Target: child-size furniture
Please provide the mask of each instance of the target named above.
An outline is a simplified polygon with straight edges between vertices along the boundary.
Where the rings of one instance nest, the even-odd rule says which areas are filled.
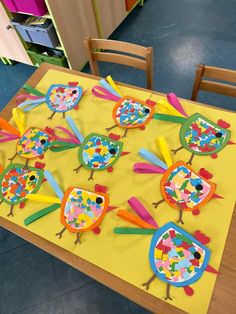
[[[153,47],[145,47],[131,43],[119,41],[102,39],[86,38],[84,42],[88,55],[89,62],[92,74],[99,76],[99,72],[98,65],[97,61],[109,62],[121,64],[130,66],[142,70],[146,72],[147,81],[146,85],[148,89],[152,89],[153,85]],[[118,52],[128,53],[134,56],[119,53],[107,52],[103,50],[110,50]]]
[[[201,90],[225,95],[227,96],[236,97],[236,86],[234,85],[236,82],[236,71],[228,69],[216,67],[208,66],[203,64],[199,64],[197,68],[193,88],[192,93],[191,100],[195,101],[197,98],[200,89]],[[227,84],[218,81],[228,82],[233,84]]]

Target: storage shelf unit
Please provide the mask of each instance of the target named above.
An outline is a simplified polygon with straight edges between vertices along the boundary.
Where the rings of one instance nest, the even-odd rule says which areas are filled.
[[[56,48],[64,53],[69,67],[75,70],[80,70],[87,63],[87,55],[84,46],[84,37],[103,38],[108,38],[110,35],[133,9],[138,4],[142,5],[144,0],[137,0],[134,4],[133,8],[128,12],[126,10],[125,0],[74,0],[66,1],[52,0],[45,0],[48,11],[43,17],[51,20],[57,34],[59,40],[59,44]],[[14,29],[8,30],[2,28],[9,26],[11,19],[17,14],[26,14],[21,12],[11,14],[4,5],[0,1],[0,19],[2,15],[7,16],[10,21],[5,21],[5,25],[0,24],[0,55],[3,57],[25,63],[32,64],[32,62],[27,52],[29,45],[23,41]],[[11,39],[11,47],[8,49],[3,49],[1,44],[2,38],[6,43],[6,38],[9,38],[9,33],[15,39]],[[13,46],[13,45],[14,40],[18,43]],[[51,59],[46,59],[48,63]],[[33,15],[27,13],[28,16]]]

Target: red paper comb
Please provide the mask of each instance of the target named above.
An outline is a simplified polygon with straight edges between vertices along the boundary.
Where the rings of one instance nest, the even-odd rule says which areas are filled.
[[[148,99],[145,101],[147,105],[154,107],[156,104],[156,102],[152,100]]]
[[[42,169],[44,169],[45,165],[45,164],[40,162],[36,162],[35,164],[35,168]]]
[[[200,175],[204,178],[208,180],[212,178],[213,176],[211,173],[204,168],[201,168],[199,171],[199,175]]]
[[[55,132],[54,129],[53,129],[49,127],[45,127],[45,131],[50,134],[53,135],[54,135]]]
[[[102,185],[96,184],[95,187],[95,192],[107,193],[108,188],[107,187]]]
[[[114,140],[119,140],[120,139],[120,135],[117,135],[113,133],[111,133],[110,132],[109,137]]]
[[[68,85],[71,86],[77,86],[78,84],[78,82],[68,82]]]
[[[203,233],[199,230],[197,230],[196,232],[195,230],[194,237],[203,244],[208,244],[210,242],[210,238]]]
[[[230,126],[230,124],[225,121],[221,119],[219,119],[217,123],[217,125],[223,128],[224,128],[228,129]]]

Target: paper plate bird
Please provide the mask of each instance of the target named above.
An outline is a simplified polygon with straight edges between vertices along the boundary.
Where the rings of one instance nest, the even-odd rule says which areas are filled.
[[[37,212],[25,219],[24,224],[28,225],[40,218],[59,208],[61,209],[60,219],[63,226],[64,226],[62,230],[55,235],[61,238],[63,233],[67,230],[73,233],[76,233],[77,237],[74,244],[81,243],[81,237],[84,232],[92,231],[96,234],[100,234],[100,229],[99,227],[108,211],[115,209],[116,207],[109,206],[109,196],[107,193],[107,187],[99,185],[95,185],[95,190],[94,192],[78,187],[70,187],[66,189],[65,194],[61,189],[50,172],[48,171],[44,171],[44,175],[47,180],[57,195],[57,197],[52,197],[44,195],[33,194],[27,195],[27,199],[52,203],[54,204]]]
[[[107,77],[109,84],[103,79],[99,81],[101,86],[98,85],[93,87],[92,92],[96,97],[108,100],[116,101],[116,104],[113,110],[112,118],[113,118],[115,124],[112,126],[105,129],[108,131],[117,127],[121,128],[125,130],[123,137],[126,137],[127,133],[129,129],[140,128],[138,129],[144,130],[146,125],[150,122],[154,114],[156,103],[149,99],[144,102],[136,98],[131,96],[127,96],[123,97],[120,92],[118,88],[110,76]]]
[[[140,156],[152,164],[142,163],[136,163],[134,166],[134,172],[145,174],[161,174],[162,176],[160,184],[160,188],[163,199],[152,204],[157,208],[162,202],[166,202],[170,206],[178,210],[179,212],[179,218],[177,222],[184,224],[183,217],[183,211],[190,211],[194,215],[198,215],[200,212],[200,208],[209,202],[212,198],[223,198],[215,193],[216,188],[216,184],[208,180],[213,177],[212,174],[202,167],[198,173],[183,161],[180,161],[173,163],[168,148],[166,141],[163,137],[159,137],[157,141],[162,155],[165,161],[165,163],[155,155],[145,149],[141,149],[139,152]]]
[[[9,158],[11,163],[17,155],[26,160],[26,165],[28,165],[29,160],[38,158],[43,159],[45,154],[52,144],[52,141],[59,140],[62,142],[67,142],[69,141],[73,143],[77,142],[77,141],[74,135],[63,127],[58,126],[53,129],[46,128],[44,129],[36,127],[31,127],[27,129],[26,128],[25,114],[22,110],[18,108],[13,108],[12,112],[15,123],[17,125],[17,129],[4,119],[0,117],[0,128],[2,129],[0,132],[0,143],[6,142],[13,141],[17,140],[16,151],[13,157]],[[63,138],[56,135],[56,131],[59,131],[65,133],[67,137]]]
[[[77,138],[77,143],[68,143],[57,141],[53,142],[51,146],[51,150],[55,152],[59,152],[66,149],[79,147],[78,153],[78,157],[80,165],[73,170],[77,173],[82,167],[91,171],[88,180],[93,180],[94,172],[106,170],[110,172],[113,171],[113,167],[118,160],[120,156],[128,154],[127,152],[123,152],[123,143],[117,140],[117,136],[111,133],[109,137],[96,133],[92,133],[84,138],[71,117],[67,115],[66,119],[70,127],[74,133]]]
[[[26,196],[31,193],[36,193],[39,189],[43,181],[44,176],[43,175],[43,170],[39,168],[27,166],[19,164],[9,164],[6,169],[0,168],[0,204],[3,202],[10,206],[10,211],[8,216],[13,216],[13,212],[14,206],[19,204],[20,208],[23,208],[25,204]]]
[[[181,145],[179,148],[172,150],[175,154],[179,151],[183,149],[188,150],[191,154],[190,160],[186,163],[191,164],[195,155],[204,156],[210,156],[215,159],[217,157],[217,153],[224,149],[227,144],[234,144],[230,139],[231,135],[231,131],[229,130],[230,124],[220,119],[215,123],[209,119],[198,113],[193,114],[189,118],[184,110],[178,99],[174,93],[167,94],[168,103],[164,101],[159,102],[165,106],[171,104],[174,108],[181,115],[177,116],[155,113],[154,115],[154,119],[174,122],[182,124],[182,126],[179,135]]]
[[[167,283],[166,294],[165,300],[172,300],[170,293],[170,286],[182,287],[188,296],[192,296],[194,293],[194,289],[190,286],[201,278],[205,270],[206,271],[217,275],[217,271],[209,264],[211,253],[206,244],[210,242],[210,238],[205,235],[199,230],[194,232],[193,236],[178,226],[171,222],[168,223],[161,227],[159,227],[148,211],[139,200],[133,197],[128,200],[130,207],[134,210],[137,215],[125,210],[118,210],[117,215],[121,218],[141,228],[125,228],[118,227],[113,229],[115,234],[134,234],[153,235],[152,238],[149,251],[149,261],[153,274],[149,280],[142,285],[148,290],[152,282],[157,278]]]
[[[21,108],[25,112],[37,107],[43,103],[45,103],[52,112],[52,113],[48,119],[52,119],[56,113],[62,113],[65,118],[65,113],[73,109],[78,109],[78,104],[83,94],[82,87],[78,86],[78,82],[69,82],[68,85],[60,84],[52,84],[49,88],[46,94],[44,94],[37,90],[26,84],[22,88],[30,94],[23,94],[17,96],[17,100],[24,98],[28,99],[19,104],[17,108]]]

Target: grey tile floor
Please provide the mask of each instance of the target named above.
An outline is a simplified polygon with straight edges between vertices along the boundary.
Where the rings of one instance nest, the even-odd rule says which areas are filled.
[[[236,69],[235,55],[236,47],[236,19],[235,15],[236,5],[236,0],[167,0],[147,0],[143,8],[136,8],[113,34],[110,38],[132,42],[147,46],[153,46],[155,50],[154,58],[155,90],[166,92],[174,91],[179,97],[190,98],[196,63],[204,63],[214,66]],[[147,311],[100,284],[5,230],[0,227],[0,314],[11,314],[15,313],[28,314],[117,314],[145,314]],[[7,66],[0,63],[0,110],[7,104],[10,99],[36,69],[22,64]],[[145,86],[145,78],[142,72],[125,67],[111,64],[101,64],[101,75],[110,74],[117,80],[140,86]],[[221,107],[236,110],[235,100],[221,96],[201,93],[200,101]],[[84,71],[89,73],[89,67],[85,66]]]

